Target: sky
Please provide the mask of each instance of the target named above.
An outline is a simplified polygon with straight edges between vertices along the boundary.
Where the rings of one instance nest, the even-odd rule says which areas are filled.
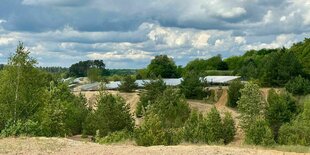
[[[185,65],[190,61],[197,58],[208,58],[220,54],[225,58],[235,55],[242,55],[245,51],[253,49],[286,47],[310,37],[310,0],[0,0],[0,63],[7,63],[9,57],[14,52],[19,41],[23,42],[27,49],[31,52],[31,56],[37,59],[39,66],[62,66],[67,67],[79,61],[93,59],[102,59],[108,68],[144,68],[155,55],[165,54],[174,59],[177,65]]]

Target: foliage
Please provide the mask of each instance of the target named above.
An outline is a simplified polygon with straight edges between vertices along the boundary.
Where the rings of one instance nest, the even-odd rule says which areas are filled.
[[[238,110],[240,113],[241,125],[245,130],[249,128],[251,125],[251,124],[255,122],[255,120],[262,118],[263,115],[265,110],[264,102],[263,102],[261,93],[258,85],[251,82],[250,82],[246,84],[244,88],[240,90],[241,94],[239,101],[237,101],[238,106]]]
[[[269,127],[267,122],[265,120],[261,119],[257,119],[251,124],[250,125],[245,134],[245,141],[249,144],[260,145],[264,145],[266,146],[274,144],[274,141],[272,131]]]
[[[244,86],[241,82],[240,80],[236,80],[232,82],[231,82],[228,88],[228,99],[227,106],[234,108],[237,107],[237,102],[241,96],[241,94],[240,90],[244,88]]]
[[[222,134],[225,145],[226,144],[231,143],[229,142],[233,141],[234,137],[236,133],[235,123],[231,115],[231,113],[226,112],[222,122],[223,124]]]
[[[145,118],[145,119],[141,126],[135,130],[135,140],[138,145],[146,146],[157,145],[175,145],[179,144],[182,140],[183,136],[182,135],[182,130],[177,128],[165,128],[160,118],[161,117],[156,114],[152,113],[149,113]]]
[[[31,120],[28,120],[24,122],[20,120],[16,120],[18,121],[14,123],[14,121],[12,120],[8,120],[5,126],[5,128],[1,131],[0,136],[1,137],[18,136],[33,136],[40,135],[41,133],[40,127],[38,123]]]
[[[280,144],[293,145],[301,145],[310,146],[310,98],[308,98],[304,103],[304,105],[303,112],[299,114],[299,116],[293,121],[282,126],[281,127],[279,131],[279,142]]]
[[[222,130],[223,128],[220,115],[216,108],[214,106],[209,113],[208,113],[205,121],[206,121],[207,132],[205,132],[206,134],[205,133],[206,142],[211,143],[217,143],[221,142],[223,137],[222,136],[223,132]]]
[[[92,82],[97,82],[101,81],[102,77],[101,78],[102,73],[102,70],[98,68],[89,68],[87,71],[87,75],[88,79]]]
[[[276,52],[274,52],[270,54],[263,60],[265,63],[263,66],[261,76],[261,81],[263,85],[270,86],[282,86],[286,83],[293,77],[303,74],[302,67],[301,63],[299,61],[293,52],[288,51],[285,49],[281,49]]]
[[[182,127],[185,122],[188,118],[190,114],[190,109],[188,104],[185,98],[180,92],[181,91],[172,88],[168,88],[164,91],[162,96],[157,98],[151,108],[152,112],[157,113],[165,128],[166,127],[171,127],[175,128]]]
[[[277,94],[275,90],[271,89],[269,92],[268,97],[268,105],[266,109],[266,113],[265,116],[268,123],[269,123],[275,137],[275,140],[277,140],[279,127],[280,128],[284,123],[286,123],[290,122],[293,118],[297,110],[296,104],[295,101],[290,94],[286,93]]]
[[[129,107],[124,100],[124,99],[117,95],[108,94],[107,92],[101,91],[97,99],[97,110],[94,111],[94,113],[90,113],[86,119],[86,121],[84,125],[84,133],[95,135],[95,131],[98,130],[100,131],[100,137],[103,137],[108,135],[108,134],[113,132],[122,130],[133,131],[134,123],[132,116],[131,116]]]
[[[227,70],[228,68],[227,63],[223,61],[222,60],[221,55],[217,55],[217,56],[212,57],[206,60],[202,59],[196,59],[192,61],[189,62],[186,66],[184,70],[184,74],[188,74],[192,72],[200,73],[199,77],[200,76],[206,76],[202,74],[209,70]]]
[[[145,91],[143,92],[142,92],[139,103],[137,105],[136,113],[137,117],[142,117],[143,113],[145,113],[150,105],[152,105],[159,96],[163,96],[162,95],[164,91],[167,87],[164,81],[160,78],[158,79],[150,80],[150,82],[146,82],[144,83],[144,87]]]
[[[0,73],[0,106],[1,110],[0,117],[0,130],[4,128],[6,121],[12,119],[15,123],[18,120],[25,120],[33,117],[36,112],[43,106],[44,93],[44,89],[48,86],[48,82],[46,82],[46,78],[45,74],[41,72],[33,66],[36,64],[36,60],[35,60],[29,56],[29,51],[26,50],[21,42],[17,47],[16,51],[10,58],[8,63]]]
[[[163,78],[176,78],[182,76],[180,75],[179,74],[177,68],[174,61],[166,55],[157,55],[159,56],[155,56],[155,57],[147,67],[148,73],[148,77],[155,76],[157,77],[160,76]]]
[[[69,71],[69,76],[80,77],[86,77],[89,69],[92,68],[96,68],[100,70],[102,75],[106,75],[107,73],[106,68],[105,70],[105,65],[102,60],[89,60],[85,61],[81,61],[70,66]]]
[[[303,67],[303,71],[310,75],[310,44],[310,38],[305,38],[303,42],[295,43],[289,50],[293,52],[297,57],[301,63]]]
[[[99,137],[100,133],[98,133],[97,132],[96,137],[95,139],[97,143],[104,144],[108,144],[122,142],[126,140],[128,140],[132,138],[132,133],[127,131],[125,131],[121,130],[123,131],[118,131],[110,133],[106,136],[102,138]]]
[[[307,79],[306,79],[299,75],[300,76],[298,76],[293,79],[292,79],[286,83],[285,87],[287,91],[295,95],[305,95],[310,93],[310,81]]]
[[[131,92],[138,88],[138,84],[134,82],[137,81],[132,77],[128,75],[126,76],[125,76],[123,80],[122,80],[120,85],[119,86],[119,90],[123,92]]]
[[[195,143],[201,142],[203,141],[204,133],[203,131],[204,121],[203,115],[200,113],[198,113],[197,109],[194,109],[191,113],[191,114],[187,121],[185,122],[184,127],[184,140],[188,142]]]
[[[185,95],[186,98],[191,99],[202,99],[208,95],[206,91],[204,91],[204,87],[206,87],[206,82],[201,80],[201,79],[198,75],[198,74],[193,73],[185,76],[181,82],[180,88],[181,92]]]

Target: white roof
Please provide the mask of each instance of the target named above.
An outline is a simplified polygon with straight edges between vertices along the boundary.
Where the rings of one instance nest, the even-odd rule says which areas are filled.
[[[233,80],[240,78],[240,76],[207,76],[203,79],[206,79],[208,83],[226,83]],[[81,86],[81,90],[99,90],[100,86],[100,83],[96,82],[95,83],[87,84]],[[180,84],[183,79],[181,78],[177,78],[173,79],[163,79],[164,82],[169,86],[176,86]],[[108,83],[107,82],[106,87],[108,89],[117,89],[121,83],[120,81],[113,81]],[[137,80],[134,82],[138,84],[138,87],[144,87],[144,83],[150,82],[150,80]]]
[[[241,77],[239,76],[206,76],[205,79],[206,79],[208,83],[226,83],[233,80],[238,79]]]

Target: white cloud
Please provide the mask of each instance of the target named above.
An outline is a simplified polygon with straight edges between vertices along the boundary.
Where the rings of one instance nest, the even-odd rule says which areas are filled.
[[[294,39],[294,35],[290,34],[280,34],[282,35],[278,35],[275,40],[270,43],[259,43],[261,42],[246,45],[241,48],[241,49],[246,50],[250,50],[254,49],[257,50],[265,48],[267,49],[278,48],[285,47],[289,47],[295,42],[297,42],[298,41]]]
[[[16,40],[15,39],[10,37],[0,37],[0,45],[7,45],[12,42]]]
[[[240,44],[245,44],[246,42],[245,38],[240,36],[236,36],[238,37],[235,37],[235,41],[234,39],[235,43]]]
[[[111,60],[119,60],[130,59],[136,61],[146,59],[151,59],[153,56],[152,57],[150,52],[149,52],[134,50],[127,50],[129,51],[118,52],[120,51],[106,52],[107,53],[92,52],[88,54],[87,53],[87,57],[91,59],[96,59]]]

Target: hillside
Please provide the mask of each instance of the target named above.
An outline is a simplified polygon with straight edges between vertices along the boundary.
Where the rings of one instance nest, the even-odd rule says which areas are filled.
[[[278,151],[274,150],[270,150],[259,148],[253,148],[225,146],[194,145],[189,145],[183,144],[176,146],[156,146],[146,147],[136,146],[132,144],[103,145],[98,144],[89,142],[76,141],[64,138],[46,138],[42,137],[32,138],[24,138],[10,138],[0,139],[0,154],[56,154],[67,155],[74,154],[95,155],[100,154],[105,155],[109,155],[113,154],[122,155],[132,154],[139,155],[150,154],[154,155],[183,154],[201,154],[216,155],[220,154],[241,155],[253,155],[257,154],[280,155],[292,155],[305,154],[303,153],[295,153]]]

